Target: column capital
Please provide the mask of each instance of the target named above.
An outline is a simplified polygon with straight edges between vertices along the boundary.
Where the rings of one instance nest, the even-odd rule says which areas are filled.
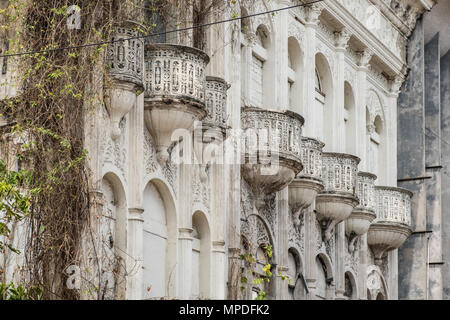
[[[334,35],[335,45],[338,51],[345,51],[348,46],[348,42],[352,34],[346,29],[344,27],[344,29],[334,32]]]
[[[322,4],[320,3],[316,3],[314,4],[305,6],[304,9],[304,13],[305,21],[307,26],[317,25],[319,19],[318,19],[321,13],[324,8]]]
[[[178,239],[183,240],[193,240],[192,236],[193,230],[192,228],[180,228],[178,229],[179,233]]]
[[[358,62],[357,60],[357,65],[362,68],[368,68],[369,64],[370,61],[373,55],[373,52],[369,49],[365,49],[365,50],[358,52],[357,51]]]
[[[131,207],[133,208],[128,208],[128,214],[129,212],[128,220],[142,221],[143,223],[144,219],[143,218],[144,208],[138,207]]]

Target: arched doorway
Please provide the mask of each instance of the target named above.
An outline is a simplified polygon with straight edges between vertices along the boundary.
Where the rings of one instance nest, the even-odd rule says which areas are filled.
[[[143,299],[159,299],[175,296],[176,278],[176,217],[174,205],[166,185],[162,182],[158,180],[153,180],[147,184],[144,193],[143,199],[144,207],[143,248]]]
[[[101,242],[98,251],[100,277],[99,296],[106,300],[113,299],[123,299],[125,296],[126,281],[125,277],[126,271],[125,259],[126,245],[126,217],[127,219],[125,193],[120,179],[114,173],[108,173],[103,177],[101,187],[103,195],[103,206],[101,218],[98,222],[100,231]]]
[[[192,256],[192,288],[191,293],[193,299],[204,299],[210,297],[211,275],[211,241],[210,228],[208,222],[204,213],[200,211],[196,211],[192,218],[193,237]]]

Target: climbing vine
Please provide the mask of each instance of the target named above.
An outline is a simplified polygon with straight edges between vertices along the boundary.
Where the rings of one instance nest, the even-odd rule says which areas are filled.
[[[105,292],[107,285],[101,283],[99,262],[102,258],[97,247],[99,206],[95,185],[88,163],[90,156],[85,148],[89,118],[97,108],[104,108],[102,89],[110,83],[104,61],[107,44],[92,46],[87,44],[109,41],[115,27],[132,21],[135,29],[145,35],[157,29],[158,19],[177,20],[175,24],[167,24],[168,29],[205,23],[213,9],[218,13],[229,1],[130,0],[0,0],[0,34],[2,54],[29,52],[27,54],[2,58],[2,74],[0,78],[0,133],[4,162],[0,163],[0,202],[9,203],[10,207],[0,207],[0,257],[1,293],[3,298],[56,299],[109,298]],[[74,290],[76,282],[71,280],[73,266],[87,267],[84,273],[90,275],[87,286]],[[9,271],[8,256],[21,255],[19,272],[13,271],[14,283],[7,283],[6,275]],[[21,224],[25,237],[20,252],[12,245],[17,224]],[[194,46],[205,49],[205,29],[199,28],[192,32]],[[112,272],[124,277],[124,273],[114,266]],[[72,19],[74,13],[79,14],[79,22]],[[237,1],[230,1],[231,5],[236,6]],[[104,246],[114,245],[107,242]],[[58,50],[69,47],[73,49]]]

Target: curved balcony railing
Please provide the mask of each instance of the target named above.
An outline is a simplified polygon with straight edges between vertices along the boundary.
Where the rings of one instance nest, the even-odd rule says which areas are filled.
[[[386,252],[399,248],[404,243],[411,233],[411,201],[412,193],[404,189],[395,187],[375,186],[376,212],[376,218],[370,226],[367,237],[367,242],[373,252],[375,265],[381,265]]]
[[[359,202],[357,206],[353,210],[350,216],[346,219],[345,224],[346,235],[349,237],[349,251],[353,252],[355,248],[355,243],[359,237],[367,232],[372,222],[375,218],[375,199],[374,184],[377,177],[371,173],[363,172],[359,172],[357,178],[357,185],[356,192]]]
[[[185,46],[169,44],[148,44],[145,48],[144,60],[145,64],[145,75],[144,79],[146,100],[176,100],[188,102],[204,106],[205,100],[206,78],[205,71],[206,67],[209,62],[209,58],[206,53],[195,48]]]
[[[310,206],[314,201],[318,193],[323,190],[322,171],[322,150],[325,144],[315,139],[304,137],[302,137],[302,141],[301,160],[303,165],[303,169],[289,185],[289,205],[291,206],[292,210],[294,226],[297,228],[301,227],[302,221],[303,210]]]
[[[173,142],[172,135],[176,130],[183,129],[191,132],[194,123],[206,117],[205,101],[206,79],[205,70],[210,58],[205,53],[195,48],[170,44],[147,44],[145,48],[144,58],[145,66],[145,73],[144,82],[145,86],[144,111],[144,119],[147,127],[155,142],[157,151],[157,160],[161,165],[169,159],[169,148]]]
[[[226,113],[227,93],[228,85],[222,78],[207,76],[206,79],[206,102],[207,116],[203,119],[203,123],[207,125],[219,127],[224,128],[226,127],[227,117]]]
[[[113,35],[111,39],[112,43],[108,46],[106,58],[108,73],[114,79],[133,83],[142,88],[144,71],[142,65],[143,52],[144,48],[144,44],[142,39],[135,39],[135,37],[140,36],[139,32],[127,27],[115,27]]]
[[[302,137],[302,149],[301,158],[303,166],[303,170],[297,175],[297,178],[308,178],[322,181],[322,150],[325,144],[315,139],[306,137]]]
[[[409,227],[411,224],[411,201],[412,193],[408,190],[396,187],[375,186],[376,212],[377,217],[374,221],[374,223],[395,223],[402,224]]]
[[[242,169],[243,177],[249,184],[255,196],[255,205],[259,211],[264,204],[264,196],[270,193],[279,191],[286,187],[302,169],[301,156],[301,132],[304,121],[301,116],[291,111],[266,110],[252,107],[247,107],[242,109],[241,118],[241,124],[244,131],[245,141],[242,152],[243,157],[242,162]]]
[[[301,162],[301,134],[304,121],[303,117],[291,111],[287,111],[269,110],[252,107],[246,107],[242,109],[241,120],[242,128],[245,132],[245,154],[251,157],[266,154],[270,156],[278,156],[284,160],[290,161],[295,168],[296,174],[302,169]]]
[[[358,167],[360,160],[358,157],[352,155],[340,153],[322,153],[322,173],[325,189],[320,193],[333,193],[331,194],[340,193],[347,194],[352,196],[356,196],[356,190]]]
[[[371,212],[375,213],[376,202],[375,201],[375,190],[374,192],[375,184],[375,180],[377,179],[376,175],[370,173],[364,172],[359,172],[357,178],[357,187],[356,191],[359,202],[358,206],[354,209],[357,211],[362,211]]]

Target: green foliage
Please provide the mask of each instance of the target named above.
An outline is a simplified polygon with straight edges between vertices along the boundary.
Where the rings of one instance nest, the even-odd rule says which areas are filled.
[[[254,285],[263,285],[265,282],[269,284],[273,277],[272,270],[272,265],[270,261],[273,255],[273,249],[272,245],[268,245],[263,247],[265,255],[269,259],[262,268],[264,275],[262,276],[255,272],[256,259],[254,257],[251,253],[245,254],[241,254],[240,257],[245,264],[248,269],[248,274],[255,278],[250,282]],[[267,293],[263,290],[259,290],[255,299],[256,300],[267,300]],[[241,291],[244,292],[246,288],[245,285],[248,285],[249,280],[246,276],[241,276]],[[283,281],[287,280],[292,281],[287,275],[283,275],[280,271],[278,277]]]
[[[16,286],[12,283],[6,284],[0,282],[0,300],[41,300],[42,296],[42,289],[38,287],[32,287],[28,288],[21,284]]]
[[[25,189],[30,183],[32,176],[31,172],[24,170],[16,171],[8,170],[8,169],[4,161],[0,159],[0,252],[5,253],[7,248],[16,253],[20,252],[12,246],[8,241],[11,232],[10,228],[11,224],[22,220],[29,212],[31,201],[31,194],[36,192],[35,188],[26,193]]]

